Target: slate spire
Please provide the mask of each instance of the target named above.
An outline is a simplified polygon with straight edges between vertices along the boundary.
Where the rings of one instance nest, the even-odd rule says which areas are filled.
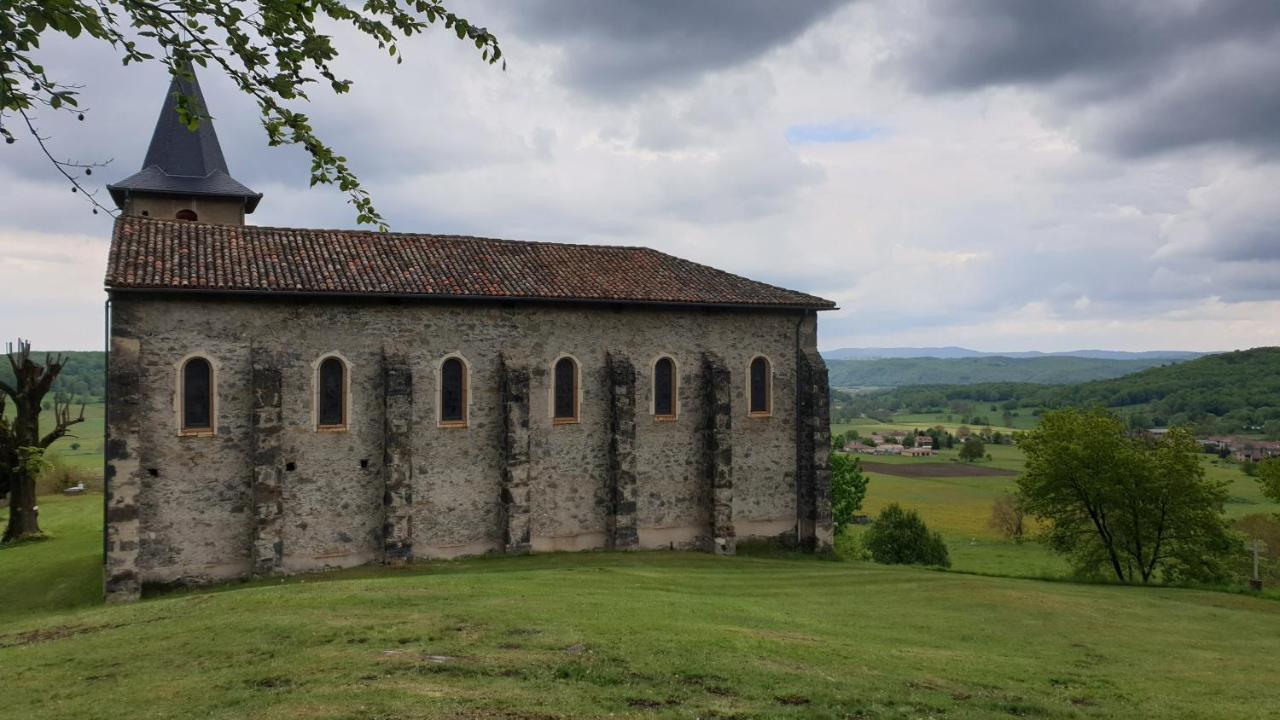
[[[211,117],[204,117],[194,132],[183,125],[177,112],[179,95],[189,98],[191,108],[203,115],[210,115],[197,79],[192,69],[190,79],[174,75],[165,97],[142,168],[138,173],[107,187],[117,205],[124,209],[130,194],[155,194],[171,196],[193,196],[243,200],[245,213],[252,213],[262,197],[231,177]]]

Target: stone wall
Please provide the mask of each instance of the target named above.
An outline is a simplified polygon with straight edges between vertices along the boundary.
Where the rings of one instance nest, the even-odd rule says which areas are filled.
[[[821,535],[826,388],[812,313],[584,305],[249,299],[118,293],[113,296],[109,421],[111,481],[107,590],[127,599],[140,582],[202,582],[243,576],[484,553],[626,547],[732,549],[734,537],[765,536],[801,541]],[[211,436],[184,437],[177,432],[177,372],[186,357],[206,356],[216,369],[216,432]],[[326,356],[337,356],[349,367],[348,424],[344,431],[317,430],[313,409],[317,367]],[[467,422],[463,428],[439,422],[439,367],[446,357],[460,357],[468,367]],[[579,363],[581,400],[578,423],[552,423],[551,382],[552,363],[566,354]],[[652,413],[652,365],[665,354],[677,363],[677,418],[659,421]],[[772,415],[747,417],[747,366],[757,354],[770,359],[773,375]]]
[[[244,200],[214,197],[176,196],[134,193],[130,195],[126,203],[125,214],[145,216],[165,220],[174,220],[180,210],[190,210],[196,213],[198,222],[228,225],[244,225]]]

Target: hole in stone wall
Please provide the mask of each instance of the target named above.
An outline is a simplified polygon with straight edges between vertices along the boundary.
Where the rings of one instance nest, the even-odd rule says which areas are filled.
[[[292,472],[296,470],[296,462],[288,462],[285,467],[286,471]]]
[[[361,459],[360,462],[360,467],[363,469],[367,469],[369,464],[369,463],[368,459]]]
[[[158,469],[154,468],[149,468],[147,471],[148,475],[152,477],[158,477],[159,473],[158,474]]]

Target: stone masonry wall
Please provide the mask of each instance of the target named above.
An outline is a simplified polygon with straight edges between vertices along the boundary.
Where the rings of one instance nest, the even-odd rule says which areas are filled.
[[[796,474],[816,471],[796,449],[812,458],[824,401],[797,415],[797,383],[804,373],[803,393],[817,389],[813,323],[801,313],[538,304],[248,299],[114,293],[111,366],[111,506],[118,509],[108,528],[108,579],[128,591],[140,582],[196,582],[380,562],[486,553],[620,547],[709,548],[719,527],[731,537],[798,537],[800,509],[821,524],[821,481],[804,481],[817,492],[800,493]],[[203,437],[180,437],[176,410],[177,372],[184,358],[206,356],[216,368],[216,434]],[[337,356],[349,367],[348,424],[343,431],[317,430],[313,413],[317,367],[326,356]],[[708,455],[707,352],[718,358],[719,445],[732,459],[731,512],[715,513]],[[581,372],[578,423],[552,423],[550,368],[562,355],[574,358]],[[467,366],[466,426],[439,422],[440,363],[457,356]],[[652,366],[663,355],[676,362],[677,418],[658,422],[652,411]],[[772,415],[747,417],[747,366],[757,354],[769,358],[773,374]]]

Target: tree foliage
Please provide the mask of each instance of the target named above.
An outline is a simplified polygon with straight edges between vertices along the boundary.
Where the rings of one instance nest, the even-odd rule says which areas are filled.
[[[93,166],[55,160],[38,131],[34,113],[41,109],[70,112],[84,119],[78,100],[79,86],[51,76],[35,57],[42,41],[52,34],[107,43],[118,53],[124,64],[151,62],[163,63],[174,76],[188,76],[194,66],[218,68],[256,102],[269,145],[297,144],[312,156],[311,184],[333,184],[347,194],[361,224],[386,225],[346,160],[315,134],[309,117],[294,107],[307,100],[310,87],[323,84],[336,94],[346,93],[353,83],[337,74],[332,65],[339,53],[331,37],[320,29],[345,25],[369,38],[400,63],[402,45],[437,23],[477,48],[484,62],[501,62],[502,54],[496,37],[446,8],[441,0],[368,0],[360,5],[338,0],[283,2],[265,0],[12,0],[0,4],[0,133],[8,144],[17,139],[5,122],[16,117],[75,189],[83,190],[79,179]],[[178,112],[183,122],[193,128],[205,118],[187,97],[178,97]]]
[[[1254,475],[1264,494],[1276,502],[1280,502],[1280,458],[1269,458],[1257,464]]]
[[[1025,473],[1017,481],[1024,509],[1049,526],[1043,537],[1051,548],[1067,556],[1081,575],[1110,574],[1122,583],[1179,580],[1212,581],[1224,578],[1232,555],[1240,551],[1239,539],[1230,532],[1221,512],[1227,497],[1227,483],[1207,479],[1200,461],[1200,448],[1187,428],[1173,429],[1160,441],[1145,441],[1129,436],[1119,418],[1100,409],[1046,412],[1039,427],[1025,435],[1020,444],[1027,457]]]
[[[864,544],[876,562],[887,564],[916,564],[949,567],[951,563],[946,545],[939,533],[931,532],[915,510],[905,510],[896,502],[884,508],[864,536]]]
[[[1019,497],[1011,493],[1004,493],[993,502],[991,515],[988,522],[989,527],[1007,539],[1020,543],[1024,538],[1026,533],[1025,522],[1025,513]]]
[[[861,507],[866,494],[868,479],[862,471],[859,459],[850,457],[842,453],[832,452],[830,461],[832,473],[831,491],[833,524],[836,533],[840,534],[853,522],[854,516]]]
[[[960,459],[968,462],[972,462],[983,458],[985,454],[985,445],[981,439],[972,436],[965,439],[958,453]]]

